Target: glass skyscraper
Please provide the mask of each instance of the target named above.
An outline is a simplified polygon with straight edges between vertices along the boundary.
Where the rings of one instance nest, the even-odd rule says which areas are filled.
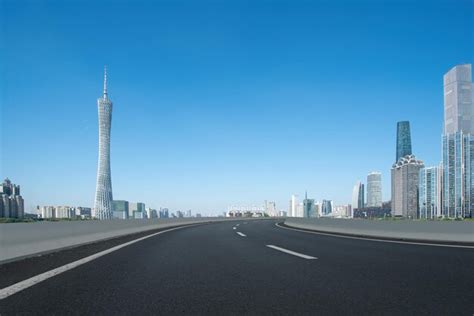
[[[97,100],[98,107],[99,129],[99,153],[95,201],[94,205],[96,218],[101,219],[113,219],[113,203],[111,179],[110,158],[110,140],[112,111],[112,101],[108,98],[107,87],[107,76],[106,69],[104,69],[104,79],[103,96]]]
[[[397,140],[396,157],[396,161],[394,162],[398,162],[400,158],[407,156],[412,154],[411,139],[410,129],[410,125],[409,121],[401,121],[397,123]]]
[[[472,98],[472,72],[470,64],[455,66],[444,75],[444,133],[442,139],[443,179],[442,198],[442,216],[451,218],[470,217],[474,216],[474,206],[470,198],[474,196],[474,177],[473,173],[474,165],[474,137],[473,133],[474,115],[474,104]]]
[[[360,209],[364,208],[365,205],[364,200],[365,193],[364,192],[364,184],[361,183],[361,181],[357,181],[353,188],[352,197],[352,202],[351,209],[352,207],[352,212],[356,209]]]
[[[441,215],[441,202],[442,168],[437,166],[435,167],[427,167],[420,170],[419,179],[419,217],[425,219],[435,219]]]

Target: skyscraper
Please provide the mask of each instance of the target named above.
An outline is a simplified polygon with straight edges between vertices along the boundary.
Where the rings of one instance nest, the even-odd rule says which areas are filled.
[[[352,210],[364,208],[364,184],[361,183],[361,181],[357,181],[353,188],[352,197],[352,203],[351,208]]]
[[[98,163],[97,180],[94,206],[95,210],[95,216],[99,219],[113,219],[113,204],[110,162],[110,140],[112,111],[112,103],[107,94],[107,78],[106,67],[104,70],[104,79],[103,96],[97,100],[98,106],[99,130],[99,156]]]
[[[10,180],[7,177],[1,185],[0,183],[0,217],[20,218],[24,218],[24,201],[20,193],[20,186],[18,185],[12,184]]]
[[[446,217],[474,217],[474,137],[473,132],[474,103],[472,99],[472,68],[470,64],[456,65],[444,75],[444,133],[442,138],[443,174],[442,215]]]
[[[418,218],[418,195],[419,177],[420,171],[424,166],[423,162],[416,159],[414,155],[409,155],[399,159],[399,161],[392,166],[391,174],[392,186],[391,184],[392,192],[392,216],[401,216],[411,218]]]
[[[409,121],[401,121],[397,123],[397,140],[396,157],[396,161],[394,162],[398,162],[400,158],[407,156],[412,154],[411,139],[410,129],[410,125]]]
[[[367,207],[381,207],[382,205],[382,186],[381,173],[379,172],[372,172],[368,174],[367,179]]]
[[[292,195],[291,197],[289,211],[289,217],[297,217],[298,199],[298,195]]]
[[[306,192],[305,194],[305,198],[303,201],[303,217],[308,218],[312,218],[317,216],[316,214],[315,203],[314,199],[308,199],[307,194]]]
[[[332,200],[322,200],[322,207],[321,212],[323,216],[327,216],[332,214],[333,210],[333,204]]]
[[[443,79],[444,83],[444,134],[453,134],[457,132],[461,132],[465,134],[473,134],[473,129],[474,119],[473,121],[474,112],[472,100],[472,75],[471,64],[464,64],[455,66],[445,74]]]
[[[419,206],[420,210],[419,212],[420,218],[427,219],[435,219],[441,215],[441,192],[442,176],[441,167],[436,166],[434,167],[427,167],[420,170],[419,181]]]

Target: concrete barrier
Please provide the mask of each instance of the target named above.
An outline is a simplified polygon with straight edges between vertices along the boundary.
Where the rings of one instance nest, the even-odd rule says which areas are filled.
[[[156,229],[182,225],[224,221],[243,220],[255,220],[258,218],[182,218],[176,219],[128,220],[92,221],[70,221],[21,223],[0,224],[0,263],[17,260],[23,258],[99,241],[130,234]]]
[[[422,221],[400,220],[377,220],[349,219],[315,218],[286,218],[285,225],[292,227],[317,231],[365,237],[380,238],[400,240],[407,240],[444,243],[457,243],[470,244],[474,245],[474,221]]]

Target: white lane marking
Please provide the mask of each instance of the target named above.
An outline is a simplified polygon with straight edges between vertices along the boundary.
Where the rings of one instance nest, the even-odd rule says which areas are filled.
[[[0,289],[0,300],[4,299],[12,295],[50,278],[72,269],[91,261],[120,249],[127,246],[138,242],[151,237],[168,232],[175,230],[189,227],[194,225],[188,225],[186,226],[177,227],[165,230],[142,237],[113,247],[89,256],[67,264],[49,271],[40,274],[2,289]]]
[[[242,223],[245,224],[247,224],[247,222]]]
[[[313,259],[317,259],[319,258],[303,254],[296,252],[283,248],[273,245],[265,245],[268,247],[285,253],[289,254],[306,259],[310,259],[309,260]]]
[[[236,233],[242,237],[246,237],[246,235],[240,232],[238,232]]]
[[[237,227],[241,224],[236,224],[236,228]]]
[[[234,230],[236,230],[236,227],[233,227]]]
[[[465,248],[474,249],[474,246],[455,245],[447,244],[441,244],[425,243],[419,242],[401,241],[393,240],[377,239],[376,237],[372,238],[367,237],[347,236],[337,234],[312,231],[309,231],[295,228],[285,227],[278,224],[280,223],[275,223],[276,226],[280,228],[314,234],[325,235],[335,237],[353,239],[365,240],[369,241],[380,242],[392,243],[407,244],[419,245],[428,246],[447,247],[458,248]]]

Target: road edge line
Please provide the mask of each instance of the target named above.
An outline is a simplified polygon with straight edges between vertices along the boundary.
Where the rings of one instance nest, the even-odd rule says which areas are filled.
[[[362,237],[356,236],[344,235],[340,233],[322,232],[296,228],[291,227],[287,225],[283,226],[279,225],[278,221],[275,225],[280,228],[285,229],[303,232],[313,234],[323,235],[342,238],[355,239],[371,241],[378,242],[382,242],[403,244],[407,244],[429,246],[455,248],[474,249],[474,246],[463,245],[449,244],[442,244],[421,242],[411,241],[393,240],[387,239],[382,239],[375,237]]]

